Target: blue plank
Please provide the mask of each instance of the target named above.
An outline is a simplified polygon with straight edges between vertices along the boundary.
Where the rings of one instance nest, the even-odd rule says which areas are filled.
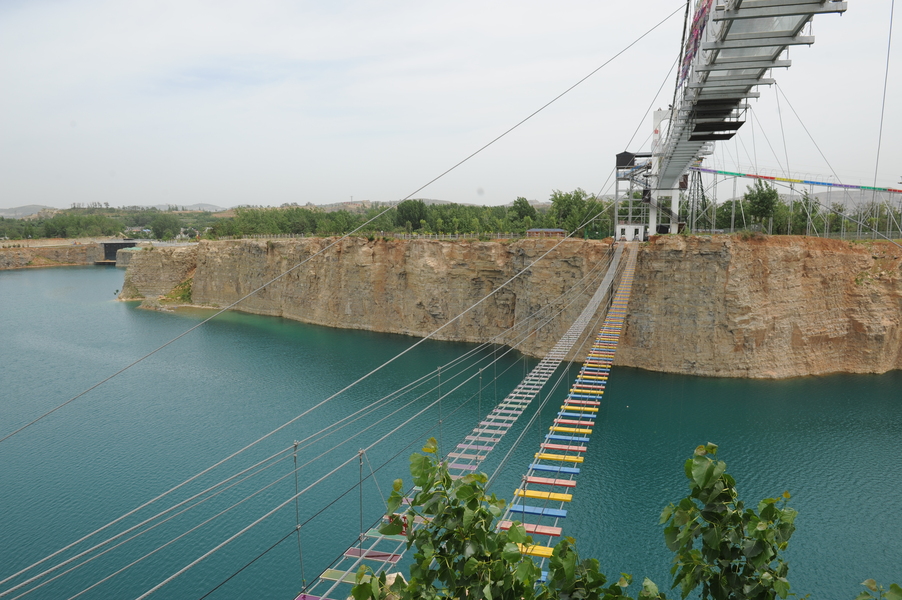
[[[580,471],[579,468],[559,466],[546,465],[542,464],[531,464],[529,468],[533,470],[542,471],[555,472],[569,474],[579,474]]]
[[[586,437],[574,436],[570,436],[551,434],[546,435],[546,439],[551,440],[567,441],[576,442],[589,442],[590,438]]]
[[[509,507],[510,512],[522,513],[525,514],[563,518],[567,517],[567,511],[563,509],[529,506],[528,505],[514,504]]]
[[[579,412],[581,413],[569,412],[559,412],[557,416],[572,417],[582,418],[595,419],[596,417],[596,413],[585,413]]]

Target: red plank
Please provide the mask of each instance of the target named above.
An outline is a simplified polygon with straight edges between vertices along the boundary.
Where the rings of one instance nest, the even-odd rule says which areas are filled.
[[[562,529],[558,527],[547,526],[524,523],[523,525],[526,532],[532,534],[554,536],[560,536]],[[512,521],[501,521],[499,524],[499,528],[503,530],[508,530],[512,525]]]

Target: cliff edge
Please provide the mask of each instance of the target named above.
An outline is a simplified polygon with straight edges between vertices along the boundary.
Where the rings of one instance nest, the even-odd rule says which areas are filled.
[[[800,236],[717,236],[705,237],[661,236],[640,248],[626,330],[617,352],[616,364],[668,372],[711,376],[777,378],[832,373],[879,373],[902,368],[902,270],[902,249],[885,242],[859,243]]]
[[[711,376],[777,378],[838,372],[877,373],[902,368],[902,249],[887,243],[856,244],[819,238],[720,236],[701,237],[661,236],[641,246],[625,330],[615,364],[660,371]],[[561,314],[518,348],[528,354],[541,356],[557,341],[583,307],[594,290],[581,291],[573,303],[555,300],[606,259],[608,243],[568,239],[535,267],[525,267],[553,246],[556,240],[523,240],[512,242],[369,240],[349,237],[235,307],[246,312],[278,316],[323,325],[423,336],[443,325],[519,272],[522,276],[440,331],[436,339],[479,342],[488,340],[551,302]],[[193,247],[134,252],[120,299],[142,298],[151,306],[167,295],[190,299],[191,304],[214,308],[227,306],[331,244],[335,239],[312,238],[297,240],[205,242]]]
[[[503,242],[411,240],[371,240],[348,237],[235,307],[249,313],[277,316],[320,325],[423,336],[446,324],[433,338],[441,340],[480,342],[492,339],[544,307],[561,314],[517,346],[529,355],[542,355],[556,343],[583,308],[595,290],[584,290],[562,301],[557,298],[575,286],[607,257],[611,244],[597,241],[568,240],[556,248],[537,266],[527,269],[528,265],[554,246],[556,240],[538,239]],[[178,294],[172,292],[178,284],[190,281],[190,304],[215,308],[229,305],[335,242],[335,238],[307,238],[290,240],[202,242],[196,246],[135,252],[127,269],[121,299],[145,299],[145,306],[154,307]],[[452,324],[448,322],[517,274],[522,274],[502,290],[480,303]],[[499,343],[515,343],[512,337],[504,337]]]

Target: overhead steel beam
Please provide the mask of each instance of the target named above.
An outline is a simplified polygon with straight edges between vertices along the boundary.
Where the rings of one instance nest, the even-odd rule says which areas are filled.
[[[735,92],[733,93],[718,93],[706,94],[698,98],[703,100],[710,99],[730,99],[741,100],[747,98],[760,98],[760,92],[748,92],[744,93],[740,92]]]
[[[749,69],[787,68],[791,66],[791,60],[774,60],[770,61],[762,60],[750,60],[742,62],[720,62],[710,65],[699,66],[695,70],[698,72],[708,72],[728,70]]]
[[[813,44],[815,40],[814,36],[778,36],[747,40],[734,40],[728,39],[721,41],[707,42],[703,42],[701,48],[708,51],[716,51],[732,49],[743,49],[765,47],[773,47],[775,51],[780,50],[782,46],[799,45],[809,45]]]
[[[750,78],[747,76],[735,77],[709,77],[703,82],[688,84],[689,89],[704,89],[714,87],[734,87],[738,88],[745,87],[751,87],[759,85],[770,85],[774,84],[775,80],[771,78],[757,79],[759,78]]]
[[[750,7],[743,5],[738,10],[717,10],[712,18],[714,22],[748,19],[782,17],[787,16],[797,16],[845,12],[848,7],[846,2],[825,2],[821,4],[790,4]]]
[[[731,139],[735,136],[736,132],[731,132],[727,133],[705,133],[697,135],[693,135],[689,138],[691,142],[692,141],[725,141]]]
[[[724,121],[718,123],[714,122],[706,123],[697,123],[694,129],[695,132],[710,132],[734,130],[738,130],[744,123],[744,121]]]

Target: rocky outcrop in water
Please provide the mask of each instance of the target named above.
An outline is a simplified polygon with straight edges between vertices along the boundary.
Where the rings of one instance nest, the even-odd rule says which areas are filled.
[[[615,364],[668,372],[729,377],[786,377],[837,372],[877,373],[902,368],[902,250],[885,243],[858,244],[804,237],[662,236],[640,246],[637,270],[625,329]],[[519,347],[528,354],[541,355],[561,336],[592,294],[583,290],[573,304],[557,299],[606,258],[607,243],[568,240],[537,265],[526,268],[557,240],[525,240],[509,243],[346,239],[237,305],[236,309],[324,325],[421,336],[437,329],[519,272],[522,276],[438,332],[436,339],[484,342],[548,304],[561,313]],[[128,269],[122,297],[155,299],[190,279],[193,305],[226,307],[336,241],[311,237],[304,240],[203,242],[197,246],[136,252]]]

